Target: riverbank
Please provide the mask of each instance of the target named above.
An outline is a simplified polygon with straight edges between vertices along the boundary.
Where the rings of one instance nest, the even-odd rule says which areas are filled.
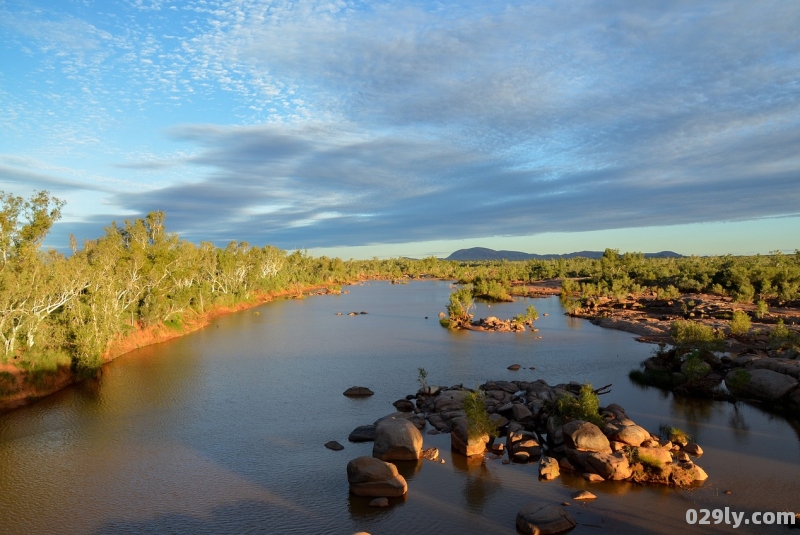
[[[233,313],[251,309],[276,299],[285,298],[300,298],[312,295],[337,294],[341,291],[329,290],[330,284],[321,284],[295,289],[289,289],[255,295],[250,299],[231,306],[218,306],[202,313],[197,313],[186,319],[177,327],[163,323],[139,328],[111,342],[102,357],[104,364],[137,349],[181,337],[207,327],[214,319]],[[54,370],[27,370],[19,367],[12,363],[0,363],[0,414],[34,403],[80,381],[69,366],[61,365]],[[352,281],[346,284],[357,284],[363,281]],[[102,367],[97,373],[102,374]]]

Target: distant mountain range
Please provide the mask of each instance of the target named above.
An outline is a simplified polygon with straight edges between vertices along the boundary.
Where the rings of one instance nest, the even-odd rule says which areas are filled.
[[[535,259],[539,260],[564,259],[568,259],[578,257],[597,259],[602,257],[604,253],[601,251],[581,251],[564,254],[546,254],[542,255],[515,251],[498,251],[491,249],[479,247],[462,249],[453,252],[446,260],[467,261],[500,260],[530,260]],[[645,258],[681,258],[684,256],[671,251],[663,251],[655,253],[644,253]]]

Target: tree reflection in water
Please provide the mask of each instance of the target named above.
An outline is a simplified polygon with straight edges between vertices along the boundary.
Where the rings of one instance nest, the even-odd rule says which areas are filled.
[[[499,491],[500,491],[502,486],[500,480],[485,466],[483,456],[479,456],[468,458],[454,453],[452,460],[456,470],[465,474],[463,494],[469,511],[478,514],[480,514],[489,497]]]

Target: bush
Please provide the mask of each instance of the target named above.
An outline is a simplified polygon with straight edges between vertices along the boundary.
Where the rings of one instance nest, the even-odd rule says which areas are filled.
[[[677,347],[683,349],[689,348],[696,349],[700,349],[717,350],[723,348],[723,339],[709,326],[699,323],[687,320],[678,320],[673,322],[670,329],[670,333]]]
[[[484,433],[490,436],[497,436],[497,429],[494,423],[490,419],[485,407],[485,394],[479,389],[469,393],[465,398],[463,404],[464,409],[468,423],[468,432],[469,438],[474,439],[481,437]]]
[[[453,322],[468,322],[472,317],[471,311],[474,306],[472,294],[472,290],[469,286],[465,286],[451,293],[448,304],[446,307],[451,321],[449,325],[453,325]]]
[[[766,302],[762,300],[759,300],[756,305],[757,306],[755,314],[756,318],[760,319],[764,317],[764,316],[768,314],[768,307]]]
[[[739,393],[750,381],[751,377],[750,373],[744,369],[740,368],[735,371],[733,375],[730,379],[726,379],[726,384],[731,392],[735,394]]]
[[[733,311],[733,316],[729,323],[731,336],[745,336],[749,332],[751,325],[751,320],[747,313],[740,310]]]
[[[708,374],[710,368],[704,361],[701,356],[699,350],[695,350],[689,354],[685,361],[686,366],[682,368],[684,374],[690,382],[703,378]]]
[[[591,422],[601,428],[605,427],[605,420],[599,415],[599,399],[597,395],[594,391],[591,384],[585,383],[581,388],[577,398],[567,395],[560,396],[556,401],[556,412],[558,416]]]
[[[658,298],[664,300],[669,300],[676,299],[680,297],[680,291],[675,287],[670,285],[665,288],[659,289],[658,294]]]
[[[769,334],[769,343],[771,347],[790,347],[794,342],[792,333],[785,324],[783,319],[781,317],[775,326]]]

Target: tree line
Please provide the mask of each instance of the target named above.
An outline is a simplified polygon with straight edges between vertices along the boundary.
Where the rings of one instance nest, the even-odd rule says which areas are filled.
[[[436,277],[470,284],[474,295],[506,300],[512,283],[558,278],[581,278],[581,282],[565,282],[565,291],[579,295],[618,295],[647,291],[706,291],[732,296],[738,300],[768,299],[795,300],[800,296],[800,254],[745,257],[694,257],[675,259],[645,259],[642,254],[607,250],[602,259],[579,258],[550,260],[471,262],[404,258],[356,260],[311,256],[302,251],[288,252],[269,245],[261,247],[234,240],[222,248],[209,242],[191,243],[166,230],[164,212],[151,212],[145,217],[110,223],[99,238],[79,244],[70,236],[71,255],[42,247],[46,236],[61,216],[64,203],[43,190],[26,199],[0,191],[0,360],[31,370],[71,366],[76,373],[91,374],[102,364],[103,356],[113,341],[146,327],[158,325],[179,329],[186,321],[216,308],[254,300],[265,294],[280,292],[302,295],[303,290],[314,285],[337,285],[370,278]]]

